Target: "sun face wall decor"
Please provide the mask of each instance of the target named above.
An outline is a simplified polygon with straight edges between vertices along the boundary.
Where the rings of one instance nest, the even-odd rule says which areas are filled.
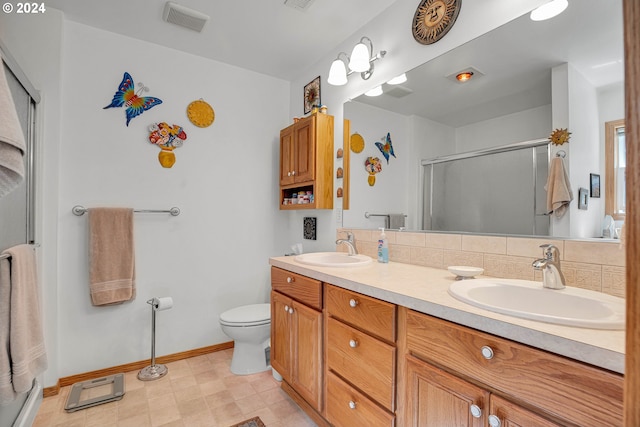
[[[304,114],[308,114],[312,111],[313,107],[320,107],[321,103],[320,82],[320,75],[304,87]]]
[[[416,41],[426,45],[435,43],[443,37],[453,26],[458,16],[461,6],[462,0],[422,0],[419,4],[414,15],[412,23],[412,33]]]
[[[153,97],[148,97],[140,96],[141,93],[149,91],[149,88],[140,83],[138,91],[135,91],[135,85],[133,79],[129,73],[125,71],[124,76],[113,97],[111,104],[102,108],[104,109],[121,107],[125,106],[126,122],[127,127],[130,121],[134,118],[157,105],[161,104],[163,100]]]

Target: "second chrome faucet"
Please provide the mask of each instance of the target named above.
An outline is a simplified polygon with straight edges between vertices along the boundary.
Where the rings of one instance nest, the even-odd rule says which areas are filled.
[[[560,259],[560,254],[558,248],[551,244],[545,244],[540,246],[543,250],[544,258],[535,260],[532,265],[535,269],[543,271],[543,287],[551,289],[561,289],[565,288],[565,279],[561,270]]]

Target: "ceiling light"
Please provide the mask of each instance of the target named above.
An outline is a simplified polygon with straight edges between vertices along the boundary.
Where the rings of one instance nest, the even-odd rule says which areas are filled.
[[[387,84],[394,85],[395,85],[403,83],[407,81],[407,78],[405,73],[395,77],[387,82]]]
[[[372,89],[364,93],[367,96],[373,97],[381,95],[383,92],[382,88],[381,86],[377,86]]]
[[[340,52],[336,60],[332,63],[327,81],[331,85],[344,85],[347,81],[347,76],[354,72],[361,72],[361,78],[365,80],[369,79],[373,73],[375,60],[383,58],[387,51],[381,51],[373,56],[373,42],[367,37],[362,37],[360,41],[354,48],[350,57],[344,52]]]
[[[473,72],[469,71],[465,72],[463,72],[456,75],[456,79],[460,82],[466,82],[470,80],[474,74]]]
[[[534,9],[530,14],[530,18],[534,21],[540,21],[549,19],[554,17],[560,14],[567,8],[568,4],[568,0],[552,0]]]

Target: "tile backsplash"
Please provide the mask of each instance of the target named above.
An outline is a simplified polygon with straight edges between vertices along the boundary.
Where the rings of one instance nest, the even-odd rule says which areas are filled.
[[[534,260],[542,257],[542,249],[538,246],[548,243],[555,245],[560,250],[561,266],[567,285],[601,292],[625,298],[625,250],[619,242],[605,241],[546,239],[539,237],[482,236],[478,235],[404,232],[385,231],[389,245],[389,256],[391,261],[444,269],[452,265],[464,265],[484,268],[486,276],[542,281],[542,273],[533,269],[532,264]],[[377,240],[380,232],[378,230],[341,228],[337,230],[337,238],[345,238],[347,230],[355,235],[358,252],[377,259]],[[338,245],[337,251],[346,251],[345,245]]]

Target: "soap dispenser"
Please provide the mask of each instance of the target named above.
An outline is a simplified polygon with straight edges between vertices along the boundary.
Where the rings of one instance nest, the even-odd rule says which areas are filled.
[[[384,227],[380,227],[381,233],[378,242],[378,262],[383,263],[388,263],[389,261],[388,242],[384,231]]]

